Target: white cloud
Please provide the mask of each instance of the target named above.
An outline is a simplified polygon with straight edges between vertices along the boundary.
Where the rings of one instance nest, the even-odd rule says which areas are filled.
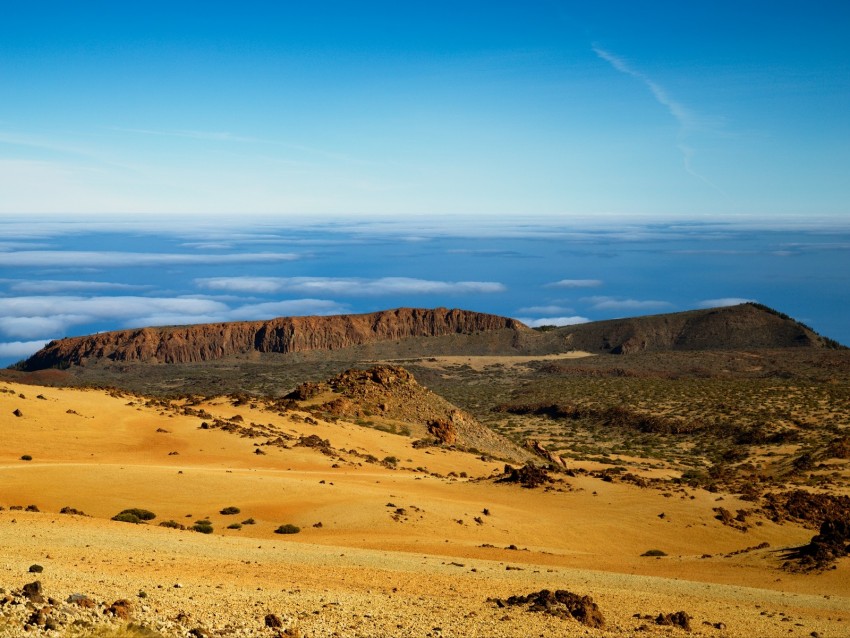
[[[565,279],[547,284],[546,287],[569,288],[584,288],[601,286],[603,282],[597,279]]]
[[[298,299],[247,305],[232,310],[229,314],[230,320],[257,320],[283,316],[333,315],[349,313],[348,307],[329,300],[313,299]]]
[[[134,296],[88,297],[58,295],[54,296],[35,296],[0,298],[0,332],[12,337],[33,338],[65,333],[69,327],[102,321],[118,321],[133,322],[141,317],[166,316],[191,318],[196,323],[200,317],[219,316],[225,317],[230,308],[226,304],[211,300],[187,298],[159,298]]]
[[[28,357],[36,352],[46,345],[49,342],[45,340],[39,340],[37,341],[28,341],[0,342],[0,357],[5,358],[23,358]]]
[[[63,316],[28,316],[16,317],[0,316],[0,333],[13,338],[31,339],[53,334],[62,334],[68,325],[76,323]]]
[[[467,294],[504,292],[506,288],[503,284],[496,282],[464,281],[456,282],[427,280],[401,277],[389,277],[374,279],[354,278],[306,277],[285,278],[267,277],[221,277],[196,279],[196,284],[210,289],[263,294],[286,291],[310,294],[356,296],[371,296],[409,294]]]
[[[670,302],[658,300],[647,300],[625,299],[603,296],[593,296],[595,297],[582,298],[582,302],[590,304],[594,310],[643,310],[669,308],[673,306]]]
[[[573,309],[557,305],[544,305],[540,306],[533,306],[521,308],[516,311],[518,314],[529,315],[552,315],[560,313],[571,313],[575,311]]]
[[[309,298],[240,305],[224,303],[220,300],[192,297],[163,298],[134,296],[92,297],[59,295],[0,298],[0,334],[10,338],[33,339],[67,335],[70,327],[104,322],[127,328],[267,319],[282,316],[345,314],[351,310],[346,305],[330,300]]]
[[[558,317],[547,317],[531,319],[529,318],[518,318],[517,320],[532,328],[551,325],[558,326],[564,326],[588,323],[590,319],[580,316],[560,316]]]
[[[697,303],[697,308],[714,308],[738,305],[755,301],[754,299],[729,297],[727,298],[721,298],[704,300]]]
[[[18,251],[12,252],[0,253],[0,266],[25,267],[72,267],[76,268],[97,267],[133,267],[175,265],[238,263],[263,263],[295,260],[299,258],[298,254],[288,253],[207,254],[203,255],[187,254],[78,251]]]

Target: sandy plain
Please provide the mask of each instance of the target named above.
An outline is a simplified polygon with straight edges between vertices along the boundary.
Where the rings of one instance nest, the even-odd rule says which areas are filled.
[[[271,411],[260,401],[238,405],[223,397],[193,407],[263,434],[200,428],[204,419],[172,405],[113,391],[45,388],[7,383],[0,385],[0,587],[11,593],[37,578],[57,602],[79,592],[107,605],[118,599],[132,600],[131,622],[163,635],[438,636],[603,636],[687,635],[682,629],[654,624],[656,615],[684,610],[691,616],[692,636],[850,636],[850,564],[844,558],[835,569],[812,575],[782,571],[782,551],[809,541],[812,530],[761,520],[745,533],[716,521],[713,507],[749,507],[734,496],[684,488],[662,491],[578,474],[543,490],[493,482],[504,463],[453,450],[412,447],[410,438],[348,423],[306,422],[304,413]],[[591,629],[576,621],[494,602],[543,589],[563,589],[594,598],[606,620],[605,629]],[[23,628],[24,608],[0,607],[1,636],[31,635],[43,629]],[[91,612],[93,625],[80,623],[46,633],[91,635],[103,625],[119,627],[127,622],[107,617],[100,606]],[[158,517],[143,526],[109,520],[118,511],[134,507],[152,510]],[[203,518],[213,523],[212,535],[157,526],[169,519],[189,526]],[[296,445],[300,436],[314,435],[331,442],[332,453]],[[287,522],[302,528],[299,534],[279,535],[274,529]],[[288,437],[285,448],[266,444],[274,433]],[[395,465],[368,462],[366,456],[399,459]],[[268,613],[281,619],[281,628],[266,627]],[[82,510],[86,516],[58,513],[64,506]],[[650,548],[668,554],[658,558],[640,556]],[[228,505],[240,508],[238,516],[219,513]],[[250,518],[255,522],[232,530],[227,526]],[[32,563],[45,568],[39,575],[27,572]],[[37,505],[38,513],[9,508]],[[764,543],[769,548],[743,551]]]

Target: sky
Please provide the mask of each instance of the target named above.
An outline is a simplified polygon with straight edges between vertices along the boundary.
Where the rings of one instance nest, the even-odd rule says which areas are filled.
[[[51,339],[127,327],[269,318],[282,315],[366,312],[401,306],[457,307],[518,317],[530,325],[564,324],[757,300],[803,321],[828,336],[850,344],[850,45],[850,4],[844,1],[462,2],[93,2],[4,2],[0,30],[0,366],[22,359]]]
[[[696,1],[382,2],[93,2],[5,2],[0,32],[0,213],[385,215],[648,215],[669,217],[847,215],[850,150],[850,4],[844,1]]]

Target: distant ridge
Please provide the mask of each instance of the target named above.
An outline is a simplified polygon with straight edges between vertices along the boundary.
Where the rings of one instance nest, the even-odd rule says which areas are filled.
[[[821,336],[803,324],[775,310],[754,302],[735,306],[594,322],[585,324],[532,330],[515,319],[458,309],[427,309],[405,308],[355,315],[284,317],[265,321],[206,324],[125,330],[52,341],[36,354],[13,367],[25,372],[84,365],[94,362],[132,362],[146,364],[192,364],[262,353],[281,354],[332,351],[334,358],[355,360],[363,355],[362,347],[372,348],[370,358],[394,359],[404,356],[429,356],[436,353],[466,355],[478,354],[539,355],[581,350],[596,354],[625,354],[679,350],[740,350],[764,348],[842,348],[836,341]]]
[[[365,314],[328,316],[284,317],[266,321],[221,323],[138,329],[101,333],[52,341],[16,368],[27,371],[83,365],[92,360],[152,363],[196,363],[252,353],[286,353],[319,350],[338,350],[371,343],[419,337],[431,337],[505,330],[531,332],[525,325],[513,319],[463,310],[442,308],[430,309],[401,308]]]
[[[551,329],[549,333],[561,342],[565,348],[596,353],[622,354],[676,350],[732,350],[762,348],[808,347],[819,348],[841,348],[837,342],[819,335],[810,328],[786,315],[763,305],[751,302],[725,307],[603,321]]]

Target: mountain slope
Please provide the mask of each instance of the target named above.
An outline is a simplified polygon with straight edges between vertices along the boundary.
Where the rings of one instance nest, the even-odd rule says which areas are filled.
[[[599,353],[623,354],[672,350],[701,350],[803,347],[837,347],[836,343],[822,337],[806,326],[785,315],[760,304],[747,303],[727,307],[595,322],[555,329],[548,333],[550,337],[560,340],[563,348]]]

